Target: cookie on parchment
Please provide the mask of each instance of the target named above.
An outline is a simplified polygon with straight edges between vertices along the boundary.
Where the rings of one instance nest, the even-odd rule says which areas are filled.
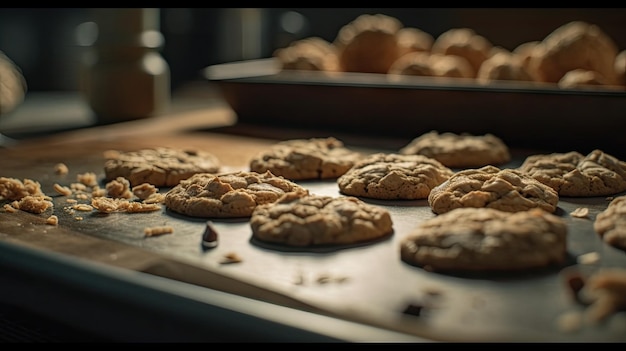
[[[390,153],[376,153],[367,156],[360,160],[349,170],[337,180],[340,192],[346,195],[386,200],[411,200],[426,199],[433,188],[446,180],[452,175],[453,171],[436,160],[422,155],[405,155]]]
[[[431,271],[483,272],[494,271],[515,271],[546,267],[555,264],[562,264],[567,258],[567,224],[563,219],[539,208],[513,213],[490,208],[477,208],[467,207],[457,209],[421,222],[401,243],[400,252],[403,261],[412,265],[419,266]]]
[[[360,153],[349,149],[339,140],[333,137],[325,138],[295,139],[282,141],[255,155],[250,162],[250,170],[259,173],[270,171],[275,175],[291,180],[306,180],[333,179],[342,175],[353,166],[356,161],[362,157]]]
[[[538,154],[528,156],[518,169],[543,183],[548,185],[557,191],[560,196],[577,197],[588,197],[614,195],[626,190],[626,162],[597,149],[585,155],[575,151],[564,153]]]
[[[430,157],[436,159],[444,165],[453,168],[472,168],[490,165],[497,166],[509,162],[511,158],[510,152],[508,146],[499,138],[492,134],[476,135],[466,134],[468,133],[457,134],[449,132],[439,133],[436,131],[430,131],[414,139],[398,151],[402,154],[418,154]]]
[[[263,173],[240,171],[229,173],[216,174],[208,173],[198,173],[184,180],[165,194],[164,205],[174,212],[193,217],[207,217],[224,218],[249,217],[258,205],[273,203],[286,193],[295,196],[305,196],[310,192],[305,188],[286,179],[268,172]]]
[[[529,210],[533,208],[540,208],[550,213],[555,213],[559,199],[558,193],[552,188],[517,170],[511,169],[500,169],[494,166],[486,166],[476,169],[468,169],[457,172],[444,182],[432,190],[427,198],[433,213],[442,214],[458,208],[467,207],[479,208],[483,207],[496,209],[508,212],[515,212]]]
[[[312,195],[301,197],[290,194],[284,196],[275,203],[258,206],[253,212],[250,220],[253,236],[262,241],[297,247],[328,245],[347,245],[371,241],[390,235],[393,231],[392,220],[389,212],[384,208],[368,204],[355,197],[342,196],[338,197]]]
[[[197,173],[215,173],[219,171],[221,166],[219,159],[214,154],[198,150],[187,150],[163,147],[157,147],[125,152],[107,153],[107,158],[104,167],[106,181],[114,180],[118,177],[123,177],[129,180],[131,186],[136,186],[144,183],[148,183],[158,187],[169,187],[177,185],[181,180],[186,179]]]
[[[614,247],[626,250],[626,194],[613,199],[605,210],[598,214],[594,222],[594,229],[602,238],[605,242]]]

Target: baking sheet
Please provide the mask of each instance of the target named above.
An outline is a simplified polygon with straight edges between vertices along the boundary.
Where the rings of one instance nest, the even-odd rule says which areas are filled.
[[[425,200],[403,201],[363,200],[389,210],[394,224],[394,234],[383,240],[353,247],[295,250],[260,244],[251,239],[251,231],[248,219],[213,219],[212,223],[219,233],[219,246],[209,251],[200,246],[206,220],[178,215],[165,209],[152,213],[127,214],[73,213],[63,210],[68,205],[63,197],[56,196],[54,212],[60,219],[60,228],[137,247],[289,297],[343,318],[435,340],[454,341],[626,341],[626,317],[624,313],[617,314],[601,326],[588,326],[577,332],[568,333],[559,329],[557,320],[564,313],[583,308],[573,302],[559,272],[567,266],[575,265],[578,255],[595,252],[601,256],[598,262],[581,267],[588,271],[603,267],[626,267],[626,256],[624,252],[606,245],[592,229],[594,217],[609,204],[606,197],[582,198],[561,198],[556,214],[567,220],[569,230],[568,249],[569,257],[567,265],[529,272],[495,274],[453,275],[434,273],[404,263],[400,260],[399,243],[418,223],[434,216]],[[72,159],[68,166],[72,172],[64,179],[74,179],[75,174],[96,170],[99,180],[103,179],[101,155]],[[300,183],[315,194],[341,196],[335,181],[305,181]],[[186,279],[185,275],[193,274],[192,270],[167,271],[167,266],[151,265],[145,271],[186,281],[201,278]],[[11,236],[28,235],[8,227],[13,224],[12,214],[0,212],[0,233]],[[175,228],[174,234],[145,238],[143,230],[146,226],[168,225]],[[49,175],[38,178],[45,193],[54,194],[53,185],[60,178]],[[27,230],[51,237],[55,229],[35,221]],[[569,213],[580,206],[589,208],[589,218],[573,218]],[[426,306],[419,316],[403,313],[409,306]],[[226,256],[233,253],[242,259],[239,263],[223,263]],[[52,169],[53,163],[41,162],[41,169]],[[516,159],[504,168],[518,166],[521,159]],[[32,218],[46,218],[48,213]]]
[[[623,136],[626,126],[626,90],[596,89],[561,89],[552,84],[515,81],[499,81],[487,86],[479,85],[472,79],[449,78],[444,80],[431,77],[405,76],[400,81],[390,79],[389,75],[362,73],[342,73],[330,76],[324,73],[311,71],[280,71],[275,58],[226,63],[209,66],[203,70],[206,80],[217,84],[224,98],[237,114],[238,122],[277,127],[322,128],[373,136],[412,138],[432,130],[479,134],[491,133],[500,137],[511,147],[549,149],[559,153],[577,150],[585,154],[597,148],[626,159],[626,140]]]

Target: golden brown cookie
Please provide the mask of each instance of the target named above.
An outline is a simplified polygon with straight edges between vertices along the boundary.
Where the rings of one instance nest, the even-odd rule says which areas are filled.
[[[615,89],[619,86],[613,85],[604,77],[598,72],[585,69],[574,69],[574,70],[567,72],[557,83],[560,88],[567,89],[575,89],[580,88],[591,89],[596,88]]]
[[[420,29],[413,27],[403,27],[396,33],[397,41],[401,51],[400,56],[412,52],[430,52],[432,46],[434,42],[434,39],[432,35]]]
[[[614,195],[626,190],[626,162],[620,160],[597,149],[590,152],[587,156],[575,151],[564,153],[538,154],[528,156],[518,169],[544,184],[548,185],[558,192],[560,196],[583,197]]]
[[[274,203],[259,206],[253,211],[250,221],[253,237],[262,241],[298,247],[329,245],[346,245],[367,242],[390,235],[393,231],[391,215],[386,209],[366,203],[354,197],[343,196],[339,197],[312,195],[302,197],[289,195],[283,197]]]
[[[478,71],[476,76],[478,83],[486,85],[494,81],[508,80],[511,81],[533,81],[533,79],[525,67],[522,60],[510,53],[506,52],[499,52],[494,54],[484,61]]]
[[[513,169],[500,169],[494,166],[486,166],[478,169],[468,169],[457,172],[446,181],[433,189],[428,198],[429,205],[434,213],[441,214],[451,211],[457,208],[468,207],[480,208],[484,207],[496,209],[508,212],[516,212],[529,210],[533,208],[540,208],[553,214],[557,207],[559,197],[556,191],[549,186],[537,181],[529,175]]]
[[[516,271],[540,268],[563,263],[567,256],[567,225],[562,218],[537,208],[526,211],[511,213],[490,208],[473,208],[467,207],[454,210],[423,221],[401,242],[400,251],[401,258],[404,262],[424,268],[431,271],[453,271],[457,272],[470,271],[475,272]]]
[[[622,50],[617,55],[615,60],[614,67],[617,77],[618,81],[617,84],[622,86],[623,89],[626,85],[626,50]]]
[[[148,183],[160,187],[169,187],[177,185],[181,180],[186,179],[197,173],[215,173],[219,171],[221,166],[218,158],[211,153],[199,150],[187,150],[164,147],[158,147],[133,151],[110,153],[104,165],[105,177],[107,181],[113,180],[120,176],[129,180],[132,187],[144,183]]]
[[[568,72],[577,69],[584,69],[598,72],[607,79],[610,84],[618,84],[614,66],[615,59],[618,53],[618,48],[615,42],[599,26],[581,21],[571,21],[557,28],[545,38],[541,42],[533,51],[530,60],[531,71],[536,72],[538,79],[543,82],[556,83]]]
[[[293,194],[293,196],[304,196],[309,194],[308,190],[282,177],[274,175],[270,172],[261,173],[240,171],[236,172],[219,174],[205,173],[199,173],[181,181],[178,185],[167,192],[164,201],[165,206],[175,212],[192,217],[219,218],[249,217],[258,205],[273,203],[286,194]]]
[[[483,62],[490,56],[490,52],[493,46],[491,42],[484,37],[476,33],[473,29],[467,28],[452,28],[439,35],[435,40],[431,49],[432,54],[455,55],[460,56],[468,60],[472,67],[475,76]]]
[[[475,76],[473,69],[468,61],[462,57],[454,55],[431,54],[427,52],[413,52],[404,55],[393,63],[388,73],[394,75],[430,76],[437,77],[472,78]],[[399,77],[393,77],[394,80]]]
[[[511,158],[509,149],[505,143],[499,138],[491,134],[479,135],[472,135],[467,133],[457,134],[449,132],[439,133],[436,131],[431,131],[416,138],[400,149],[398,153],[405,154],[418,154],[430,157],[437,160],[447,167],[456,168],[468,168],[481,167],[487,165],[492,165],[496,166],[509,162]]]
[[[286,140],[271,146],[267,149],[261,151],[250,160],[250,170],[261,173],[271,171],[274,175],[281,176],[291,180],[333,179],[342,175],[349,169],[362,157],[360,153],[349,149],[339,140],[333,137],[321,138],[299,139]]]
[[[338,55],[336,49],[333,44],[319,37],[310,37],[292,42],[288,47],[276,49],[273,54],[279,61],[281,69],[286,70],[306,70],[330,72],[335,72],[340,71]]]
[[[27,83],[20,67],[1,51],[0,52],[0,115],[7,113],[13,110],[23,102],[27,91]]]
[[[427,76],[433,76],[434,73],[430,65],[430,54],[427,52],[417,51],[408,53],[398,58],[389,68],[388,74],[395,75]]]
[[[454,173],[437,160],[421,155],[409,155],[376,153],[367,156],[359,161],[349,170],[337,180],[340,192],[346,195],[387,200],[414,200],[427,198],[432,188],[440,184]]]
[[[340,28],[333,44],[337,47],[340,65],[345,72],[382,73],[387,73],[391,65],[404,53],[398,42],[396,34],[404,26],[399,20],[393,17],[381,14],[364,14]]]
[[[594,222],[594,230],[602,237],[604,241],[610,245],[626,251],[626,194],[615,198],[611,201],[606,209],[598,214]]]
[[[430,66],[433,71],[433,75],[437,77],[467,78],[474,78],[476,73],[470,63],[466,58],[456,55],[448,55],[434,54],[434,53],[430,55]]]

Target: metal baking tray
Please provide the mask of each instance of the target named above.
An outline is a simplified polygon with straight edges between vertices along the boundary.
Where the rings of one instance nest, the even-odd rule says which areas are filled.
[[[327,129],[339,132],[347,132],[378,137],[412,138],[432,130],[479,134],[491,133],[500,137],[511,147],[550,149],[557,153],[576,150],[586,154],[596,147],[622,158],[626,158],[626,90],[594,89],[560,89],[556,85],[513,81],[499,81],[487,86],[481,85],[470,79],[451,78],[443,80],[431,77],[406,76],[399,82],[384,74],[356,73],[341,73],[334,75],[311,71],[282,71],[274,57],[212,65],[203,70],[204,77],[218,86],[224,98],[236,113],[239,122],[266,126]]]
[[[429,272],[401,261],[399,251],[400,242],[419,222],[434,216],[426,200],[408,201],[363,200],[388,209],[392,215],[394,234],[384,240],[361,245],[310,249],[294,249],[260,243],[252,239],[248,219],[215,219],[211,221],[219,234],[219,245],[209,251],[200,245],[206,220],[178,215],[167,210],[138,214],[116,213],[105,215],[94,213],[83,215],[82,221],[63,209],[66,204],[61,197],[55,197],[55,212],[61,221],[56,235],[66,232],[69,237],[83,236],[103,240],[86,247],[94,250],[109,242],[155,254],[163,259],[143,266],[137,270],[141,273],[195,286],[194,294],[210,296],[213,290],[222,290],[244,298],[276,305],[275,313],[282,313],[284,307],[394,333],[397,340],[466,341],[626,341],[624,314],[617,314],[608,322],[596,327],[588,326],[569,334],[558,327],[558,319],[562,314],[583,308],[571,300],[561,272],[570,267],[580,267],[590,271],[603,267],[626,267],[625,251],[608,246],[593,230],[593,220],[608,204],[608,197],[576,198],[561,198],[556,213],[568,222],[568,261],[562,266],[517,273],[456,275]],[[54,244],[56,230],[42,224],[42,215],[0,213],[0,230],[3,240],[17,241],[30,236]],[[101,169],[104,161],[100,156],[68,160],[68,168],[77,173]],[[314,194],[340,196],[335,180],[299,182]],[[176,229],[173,234],[145,238],[143,228],[156,225],[170,225]],[[593,252],[601,258],[596,263],[585,265],[577,264],[577,257]],[[91,256],[105,256],[106,261],[121,260],[129,255],[105,251]],[[56,177],[40,179],[44,192],[52,194]],[[578,207],[589,207],[589,217],[574,218],[569,214]],[[230,254],[236,254],[242,262],[225,264],[223,259]],[[423,306],[420,315],[406,312],[415,306]],[[392,340],[393,336],[384,337],[378,334],[370,339]],[[516,158],[507,167],[517,167],[522,159]],[[54,165],[41,162],[42,169],[49,169]],[[7,176],[18,176],[19,170],[12,170]],[[97,172],[99,179],[103,180],[104,172]],[[363,333],[354,337],[364,341]],[[229,280],[230,284],[219,284],[224,280]],[[61,251],[71,249],[59,247]]]

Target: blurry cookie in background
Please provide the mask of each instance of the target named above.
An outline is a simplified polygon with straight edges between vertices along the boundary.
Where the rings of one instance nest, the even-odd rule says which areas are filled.
[[[617,76],[618,82],[618,84],[622,86],[623,88],[626,87],[626,50],[621,50],[618,54],[615,59],[614,68]]]
[[[432,53],[430,56],[430,64],[435,76],[440,77],[467,78],[475,78],[475,73],[474,69],[470,63],[466,58],[456,55],[444,55]]]
[[[390,79],[395,81],[402,78],[398,76],[419,76],[442,77],[469,78],[474,78],[474,70],[465,58],[454,55],[450,55],[432,54],[428,52],[413,52],[404,55],[394,62],[387,73],[391,75]]]
[[[508,146],[499,138],[492,134],[478,135],[472,135],[467,133],[459,134],[448,132],[440,133],[436,131],[431,131],[417,137],[399,150],[399,154],[418,154],[433,158],[437,160],[447,167],[456,168],[471,168],[492,165],[496,166],[509,162],[511,158],[510,152]]]
[[[512,50],[511,54],[517,57],[522,63],[522,65],[531,76],[533,80],[537,81],[536,74],[531,68],[530,62],[531,58],[533,52],[537,46],[541,41],[536,40],[532,41],[525,42],[519,45]]]
[[[282,48],[276,50],[273,54],[279,61],[282,70],[303,70],[312,71],[335,72],[340,71],[339,62],[336,49],[333,44],[319,37],[310,37],[292,42],[289,46]]]
[[[430,52],[431,49],[434,42],[434,37],[430,34],[418,28],[412,27],[404,27],[399,30],[396,35],[398,44],[400,48],[400,56],[412,52]]]
[[[333,44],[337,47],[340,65],[345,72],[378,73],[387,73],[390,67],[403,53],[396,36],[400,29],[404,27],[400,21],[393,17],[381,14],[364,14],[340,28]]]
[[[486,85],[494,81],[508,80],[511,81],[533,81],[532,77],[527,70],[520,58],[508,52],[500,51],[490,57],[483,62],[476,76],[478,83]]]
[[[572,21],[559,27],[543,39],[533,51],[530,60],[531,70],[537,74],[536,78],[540,81],[550,83],[558,83],[567,72],[577,69],[583,69],[598,72],[611,84],[617,84],[618,81],[614,66],[616,57],[618,53],[618,48],[615,42],[599,26],[581,21]]]
[[[21,70],[7,55],[0,51],[0,115],[10,112],[23,102],[27,89],[27,84]]]
[[[395,75],[425,76],[433,76],[434,74],[430,64],[430,52],[412,52],[404,55],[397,59],[389,68],[388,74]],[[397,77],[391,78],[396,80]]]
[[[478,72],[483,62],[490,56],[493,45],[488,39],[476,33],[473,29],[467,28],[453,28],[444,32],[437,37],[432,47],[431,52],[435,54],[450,55],[456,55],[466,58],[472,66],[474,73]]]
[[[567,89],[584,88],[588,89],[600,87],[603,88],[611,88],[615,89],[619,87],[611,84],[604,76],[595,71],[584,69],[575,69],[567,72],[557,83],[560,88]]]

